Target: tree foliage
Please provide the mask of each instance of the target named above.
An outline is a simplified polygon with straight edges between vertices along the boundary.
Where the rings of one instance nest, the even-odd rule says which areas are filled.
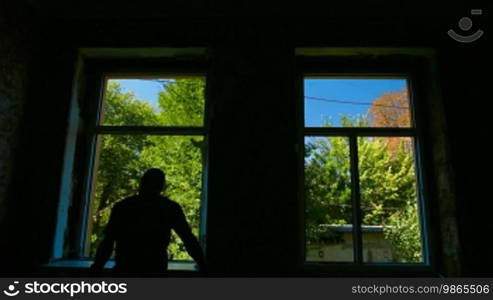
[[[96,166],[96,179],[92,207],[91,254],[93,256],[102,237],[103,230],[108,221],[112,206],[118,201],[138,192],[139,179],[146,170],[152,167],[160,168],[166,173],[167,179],[166,195],[181,205],[195,234],[198,235],[200,201],[201,195],[202,163],[204,148],[203,136],[166,136],[130,134],[128,135],[103,135],[98,138],[98,160]],[[163,90],[159,95],[157,108],[152,107],[149,103],[138,99],[131,93],[125,93],[117,82],[110,82],[105,96],[103,125],[188,126],[202,125],[204,106],[204,82],[200,79],[183,79],[163,82]],[[170,259],[190,259],[181,241],[173,233],[168,252]]]
[[[205,143],[203,136],[161,136],[128,134],[130,135],[103,135],[98,138],[98,158],[95,166],[96,174],[91,214],[91,255],[102,238],[102,231],[108,220],[112,206],[118,201],[137,192],[139,179],[147,168],[156,167],[163,169],[167,176],[167,196],[181,204],[195,234],[198,234],[202,171]],[[383,225],[385,236],[393,246],[394,259],[399,262],[422,262],[421,238],[417,211],[416,180],[411,138],[387,138],[365,137],[358,140],[362,220],[364,225]],[[351,181],[348,139],[343,137],[310,137],[305,140],[305,185],[307,222],[306,229],[308,244],[336,242],[341,238],[339,233],[330,230],[320,231],[320,224],[352,224]],[[110,82],[105,96],[103,124],[116,126],[125,125],[166,126],[202,126],[204,121],[204,81],[200,79],[185,79],[163,82],[163,90],[159,95],[157,108],[136,98],[134,94],[123,91],[117,82]],[[382,94],[370,109],[368,118],[353,118],[341,116],[341,124],[345,127],[363,127],[370,126],[403,127],[409,124],[409,113],[405,114],[402,109],[389,108],[385,106],[408,106],[407,92]],[[189,259],[181,242],[174,234],[168,250],[170,259]]]
[[[383,127],[406,128],[411,127],[411,117],[409,93],[407,88],[404,88],[400,91],[395,91],[385,92],[375,99],[368,111],[368,120],[372,127]],[[399,146],[399,138],[391,138],[389,140],[389,147],[390,151],[394,151]],[[408,143],[408,148],[411,149],[412,145]]]
[[[359,137],[358,142],[359,176],[360,184],[360,201],[363,225],[380,225],[384,227],[384,235],[393,247],[393,259],[397,262],[422,262],[421,233],[417,211],[416,178],[411,138]],[[350,157],[349,140],[344,137],[319,137],[305,139],[305,176],[306,226],[307,245],[337,242],[340,237],[340,233],[322,227],[329,224],[352,224]],[[341,116],[340,124],[344,127],[353,127],[384,126],[397,127],[409,121],[397,110],[388,110],[378,106],[372,106],[369,112],[370,118]],[[387,93],[375,100],[374,104],[384,104],[398,103],[402,106],[406,93]],[[392,116],[385,116],[386,112],[390,112]],[[330,122],[324,125],[331,127]]]
[[[407,87],[400,91],[385,92],[378,97],[378,98],[374,100],[369,110],[370,121],[374,127],[410,127],[411,124],[409,98]]]

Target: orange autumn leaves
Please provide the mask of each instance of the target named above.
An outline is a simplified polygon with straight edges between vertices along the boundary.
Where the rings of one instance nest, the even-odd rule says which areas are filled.
[[[405,88],[400,92],[386,92],[382,94],[376,99],[374,100],[372,105],[369,110],[370,120],[372,127],[411,127],[408,90]]]
[[[398,91],[386,92],[382,94],[374,100],[368,112],[371,126],[374,127],[390,127],[407,128],[411,127],[411,119],[409,95],[407,88],[403,88],[402,91]],[[390,151],[394,153],[402,139],[398,138],[388,138],[388,146]],[[404,145],[410,150],[411,145]]]

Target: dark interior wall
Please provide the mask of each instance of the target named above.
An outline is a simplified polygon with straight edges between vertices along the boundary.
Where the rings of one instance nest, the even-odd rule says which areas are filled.
[[[211,1],[190,1],[187,5],[170,3],[150,6],[144,1],[137,7],[110,4],[78,3],[67,5],[57,1],[31,1],[29,6],[4,6],[0,12],[0,55],[0,72],[1,122],[1,134],[0,163],[7,165],[0,179],[0,192],[8,187],[9,197],[0,197],[7,213],[1,229],[8,229],[8,242],[1,251],[12,256],[9,272],[22,272],[50,258],[67,128],[67,120],[78,47],[175,47],[204,46],[210,48],[211,76],[214,88],[211,92],[213,118],[211,124],[208,247],[211,263],[227,274],[294,274],[299,256],[299,231],[296,151],[296,111],[294,105],[294,48],[303,46],[346,47],[433,47],[437,52],[437,72],[445,109],[446,133],[443,137],[449,146],[450,172],[455,178],[455,191],[449,191],[456,199],[457,213],[455,207],[450,208],[451,223],[457,219],[460,240],[461,274],[469,276],[491,275],[491,247],[483,242],[493,228],[490,220],[486,178],[479,175],[485,165],[488,149],[486,145],[488,110],[482,108],[486,100],[488,54],[487,35],[473,44],[459,44],[443,34],[473,7],[487,9],[487,5],[455,4],[447,7],[408,1],[398,6],[394,0],[356,6],[339,4],[315,9],[306,2],[296,14],[287,12],[279,22],[264,16],[270,13],[283,15],[273,5],[258,12],[264,17],[226,17],[253,10],[251,4],[241,2],[239,6]],[[29,18],[19,19],[14,16],[25,14],[26,7],[33,13]],[[443,249],[444,255],[457,249]]]
[[[7,225],[15,214],[8,200],[16,195],[12,185],[16,182],[14,177],[17,170],[21,168],[15,161],[22,161],[22,149],[20,145],[22,141],[22,123],[25,118],[25,107],[28,100],[29,73],[31,72],[36,50],[37,43],[33,29],[35,22],[29,6],[21,1],[16,3],[0,1],[0,237],[0,247],[2,254],[8,254],[2,257],[10,257],[15,242],[11,237],[15,234],[11,227]]]
[[[448,137],[451,151],[452,165],[454,170],[456,185],[458,220],[460,230],[461,248],[466,274],[481,276],[491,275],[492,271],[487,269],[493,265],[492,248],[487,238],[493,231],[493,223],[491,219],[492,205],[489,187],[491,183],[489,173],[491,169],[491,152],[489,144],[486,140],[491,136],[490,127],[490,112],[486,109],[491,98],[488,94],[487,90],[490,83],[489,74],[492,65],[491,48],[484,47],[445,49],[440,57],[440,77],[448,124]]]
[[[2,142],[6,141],[10,147],[10,156],[4,160],[10,169],[8,173],[10,181],[6,187],[6,196],[1,198],[5,203],[7,213],[2,220],[2,254],[13,259],[7,259],[3,271],[16,273],[31,272],[33,267],[50,256],[53,231],[56,218],[57,199],[60,188],[60,173],[62,162],[59,155],[63,155],[67,125],[68,102],[70,98],[76,50],[71,47],[65,48],[60,45],[50,44],[41,31],[42,22],[31,6],[23,1],[6,3],[2,10],[5,22],[1,45],[7,48],[8,52],[4,52],[5,68],[2,67],[0,76],[5,76],[6,103],[2,98],[2,104],[11,102],[10,107],[4,111],[11,131]]]
[[[260,271],[276,273],[293,272],[296,267],[298,248],[297,182],[296,171],[295,135],[296,129],[294,106],[286,103],[294,104],[293,73],[293,50],[286,41],[281,26],[263,27],[253,25],[249,28],[233,25],[222,41],[214,46],[213,58],[213,88],[211,99],[217,99],[213,106],[213,117],[211,125],[210,162],[211,169],[210,186],[208,245],[211,263],[234,274],[255,274]]]
[[[15,146],[18,140],[19,125],[26,99],[28,68],[32,53],[31,49],[32,41],[31,26],[27,24],[16,25],[16,20],[18,17],[27,16],[18,8],[0,2],[0,36],[2,37],[0,45],[0,154],[0,220],[4,218],[8,186],[11,180],[11,171],[13,167],[12,163],[15,153]]]

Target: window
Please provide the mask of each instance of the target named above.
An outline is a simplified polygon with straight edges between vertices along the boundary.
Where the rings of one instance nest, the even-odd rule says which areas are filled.
[[[92,165],[91,184],[89,189],[84,238],[84,255],[93,257],[101,239],[113,205],[120,200],[138,192],[139,179],[147,169],[154,167],[162,169],[166,174],[167,184],[165,193],[168,197],[181,205],[196,236],[200,236],[203,171],[206,152],[204,119],[205,103],[205,78],[201,76],[171,76],[151,78],[147,77],[113,77],[109,76],[104,79],[104,93],[95,127],[93,132],[94,150]],[[179,238],[173,233],[168,251],[169,260],[191,260]]]
[[[304,259],[306,263],[347,263],[359,265],[366,264],[424,264],[428,263],[426,244],[420,178],[419,152],[416,147],[419,137],[414,118],[410,87],[411,80],[405,76],[343,76],[326,76],[315,73],[303,75],[303,96],[304,122],[302,136],[304,144],[303,169],[304,221]]]
[[[183,49],[166,49],[148,53],[150,57],[160,57],[135,61],[121,58],[129,53],[112,53],[118,58],[102,59],[97,55],[105,55],[104,49],[96,53],[89,51],[78,70],[71,107],[64,174],[53,252],[53,260],[62,259],[75,266],[88,266],[102,237],[103,230],[107,224],[112,207],[117,201],[137,193],[140,178],[147,169],[153,167],[161,168],[166,174],[167,185],[165,195],[182,206],[193,232],[199,239],[205,249],[205,223],[208,145],[208,132],[206,106],[206,70],[203,47],[191,50]],[[193,265],[185,262],[191,261],[180,239],[173,233],[168,250],[170,261],[169,270],[193,270]],[[187,54],[183,57],[177,58],[171,56]]]

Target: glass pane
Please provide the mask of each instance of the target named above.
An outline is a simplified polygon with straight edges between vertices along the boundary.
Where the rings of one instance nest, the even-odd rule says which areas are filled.
[[[304,174],[305,180],[305,203],[306,207],[305,216],[306,248],[306,261],[316,262],[325,261],[348,261],[353,262],[352,215],[350,175],[349,142],[347,138],[335,137],[305,137],[305,146]]]
[[[360,137],[358,141],[359,166],[362,218],[363,257],[364,262],[423,263],[422,241],[417,196],[417,179],[415,169],[415,161],[413,139],[408,137]]]
[[[383,79],[379,78],[357,79],[317,78],[306,77],[304,81],[305,127],[411,127],[411,119],[409,95],[406,79]]]
[[[202,136],[156,136],[134,135],[99,135],[98,140],[98,149],[95,168],[96,172],[94,181],[89,224],[88,252],[92,258],[97,248],[110,215],[111,209],[115,203],[138,192],[138,186],[142,175],[148,168],[159,168],[165,172],[167,184],[164,194],[181,205],[194,233],[198,238],[199,230],[199,216],[202,185],[202,169],[204,146],[204,140]],[[168,250],[169,260],[192,260],[186,252],[183,243],[173,234]]]
[[[202,77],[192,77],[188,78],[166,78],[144,79],[107,79],[106,90],[103,103],[100,123],[101,125],[124,126],[203,126],[204,120],[204,105],[205,101],[204,97],[205,79]]]

